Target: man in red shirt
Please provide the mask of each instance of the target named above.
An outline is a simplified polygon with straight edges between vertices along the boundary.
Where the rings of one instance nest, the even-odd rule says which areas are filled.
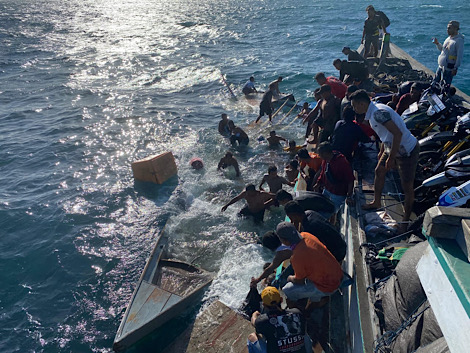
[[[344,155],[336,151],[334,151],[332,145],[328,142],[322,142],[318,148],[318,153],[323,160],[322,167],[317,183],[314,188],[316,192],[323,186],[323,194],[329,198],[335,205],[335,210],[334,215],[330,221],[334,223],[336,214],[347,198],[352,202],[352,197],[354,178],[352,167]]]
[[[276,233],[283,244],[291,247],[292,251],[291,263],[295,274],[287,278],[288,282],[282,289],[289,301],[297,301],[301,299],[308,298],[313,302],[319,302],[325,296],[332,295],[340,286],[343,276],[340,264],[326,247],[314,235],[304,232],[300,234],[292,223],[282,222],[276,227]]]
[[[313,152],[309,153],[306,149],[301,149],[297,154],[298,159],[300,163],[300,172],[301,176],[305,181],[307,185],[307,190],[311,191],[315,181],[316,181],[316,173],[320,170],[322,161],[319,155]],[[308,171],[305,171],[305,169],[308,165]]]
[[[327,77],[326,78],[324,72],[320,72],[315,75],[315,79],[320,86],[324,85],[325,84],[329,85],[331,88],[331,93],[335,96],[340,99],[342,99],[345,97],[347,89],[347,85],[342,82],[338,79],[332,76]]]

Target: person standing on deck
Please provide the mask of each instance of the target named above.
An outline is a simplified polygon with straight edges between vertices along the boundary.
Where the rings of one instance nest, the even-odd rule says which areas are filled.
[[[284,77],[279,76],[277,80],[272,81],[269,85],[269,87],[273,86],[273,94],[275,98],[280,97],[281,93],[279,87],[279,83],[282,82],[283,78]]]
[[[370,125],[382,142],[380,151],[378,157],[378,163],[375,170],[374,191],[374,200],[370,203],[363,206],[363,209],[372,209],[381,207],[381,197],[387,171],[393,168],[397,165],[400,176],[402,188],[405,196],[404,203],[404,212],[403,221],[406,222],[410,220],[414,198],[414,181],[419,152],[419,144],[417,140],[411,133],[406,126],[402,118],[390,107],[383,104],[371,102],[369,97],[364,90],[360,90],[353,93],[350,98],[353,108],[357,114],[365,114],[365,120],[368,120]]]
[[[252,93],[256,93],[257,91],[254,84],[255,80],[253,76],[251,76],[242,89],[243,94],[248,95]]]
[[[433,81],[439,83],[444,83],[450,85],[454,76],[457,74],[458,69],[462,62],[464,45],[464,36],[459,33],[460,25],[458,21],[453,20],[448,23],[447,28],[448,37],[442,44],[434,37],[433,42],[441,52],[438,58],[438,68],[435,77]]]
[[[364,23],[364,27],[361,42],[361,44],[364,44],[364,57],[366,58],[370,56],[377,57],[379,48],[379,29],[382,28],[385,33],[387,33],[382,21],[381,17],[376,13],[375,8],[370,4],[366,9],[368,16]],[[372,53],[371,44],[373,47],[373,51]]]
[[[260,103],[260,110],[259,115],[255,122],[256,123],[266,114],[269,118],[270,123],[272,119],[273,106],[272,102],[274,91],[274,85],[270,84],[267,92],[265,92]]]

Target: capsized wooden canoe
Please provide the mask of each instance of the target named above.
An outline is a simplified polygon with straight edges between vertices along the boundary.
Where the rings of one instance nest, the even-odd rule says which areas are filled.
[[[190,264],[181,261],[162,259],[167,241],[166,237],[161,234],[146,265],[126,310],[116,335],[113,346],[114,351],[123,351],[161,326],[171,319],[181,314],[199,299],[205,288],[212,282],[213,274]]]

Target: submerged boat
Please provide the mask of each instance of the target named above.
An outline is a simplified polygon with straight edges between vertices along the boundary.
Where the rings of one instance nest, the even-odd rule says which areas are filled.
[[[183,313],[192,304],[198,300],[206,287],[211,283],[213,278],[213,274],[188,263],[164,258],[167,240],[162,231],[148,260],[126,310],[116,335],[113,346],[113,351],[122,351],[128,348],[173,318]]]
[[[281,94],[281,95],[277,97],[273,97],[272,103],[274,108],[278,108],[282,105],[285,104],[285,106],[290,107],[291,107],[295,104],[295,100],[293,94]],[[244,96],[249,105],[255,106],[259,106],[260,103],[264,94],[264,92],[259,92],[255,93],[252,93]]]

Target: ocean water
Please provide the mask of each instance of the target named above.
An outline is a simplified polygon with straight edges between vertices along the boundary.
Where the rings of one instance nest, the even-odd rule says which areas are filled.
[[[220,76],[224,74],[236,93],[251,74],[262,89],[280,74],[285,78],[281,85],[282,91],[294,93],[296,99],[311,99],[311,93],[317,86],[312,77],[318,71],[335,74],[331,61],[340,56],[342,46],[359,46],[367,2],[330,1],[180,0],[4,0],[0,2],[0,169],[0,352],[110,352],[116,330],[157,235],[164,225],[171,237],[170,250],[172,257],[197,263],[219,275],[206,294],[206,299],[217,298],[234,307],[240,304],[248,288],[250,276],[259,272],[268,255],[255,241],[284,217],[280,209],[267,213],[265,225],[257,225],[235,217],[241,202],[221,213],[219,209],[249,183],[258,184],[270,163],[282,169],[288,158],[255,141],[274,127],[282,136],[300,141],[305,129],[288,117],[282,125],[249,127],[258,111],[243,100],[232,102]],[[375,7],[385,11],[391,20],[391,40],[434,71],[438,53],[430,38],[445,39],[448,19],[460,20],[463,34],[470,23],[470,9],[465,2],[450,5],[441,1],[398,0],[393,2],[377,1]],[[135,160],[170,150],[176,155],[179,176],[160,186],[134,184],[130,164]],[[232,149],[216,130],[221,112],[226,112],[252,138],[248,148]],[[242,178],[216,172],[217,161],[229,149],[241,163]],[[453,83],[469,94],[470,50],[467,42],[463,65]],[[188,166],[189,159],[198,156],[204,160],[205,169],[198,173]]]

